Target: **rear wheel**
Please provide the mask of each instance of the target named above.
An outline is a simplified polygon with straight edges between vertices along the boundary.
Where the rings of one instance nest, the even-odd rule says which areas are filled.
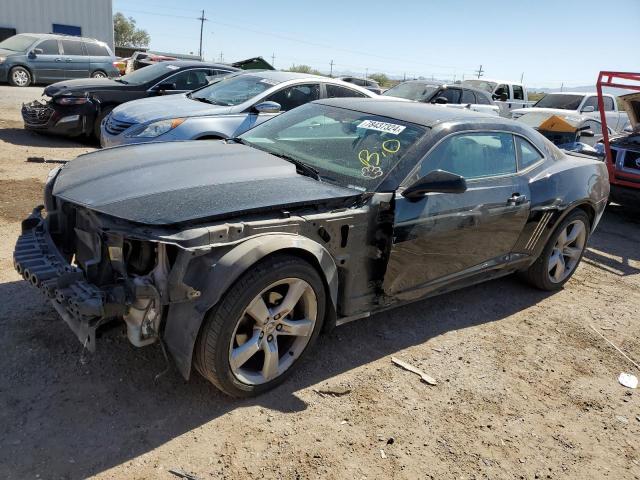
[[[91,78],[107,78],[107,74],[104,72],[99,70],[92,73]]]
[[[31,74],[27,69],[23,67],[19,66],[12,68],[9,74],[9,81],[11,85],[19,87],[28,87],[32,82],[32,78]]]
[[[574,210],[564,219],[551,236],[542,253],[536,261],[524,274],[529,283],[542,290],[552,291],[560,289],[571,277],[575,271],[584,253],[589,235],[590,222],[586,213],[581,210]]]
[[[208,314],[197,341],[195,355],[195,367],[202,375],[227,394],[238,397],[255,396],[274,387],[286,379],[317,338],[323,322],[325,309],[325,296],[324,285],[316,269],[304,260],[288,255],[275,255],[252,267],[231,287],[216,307]]]

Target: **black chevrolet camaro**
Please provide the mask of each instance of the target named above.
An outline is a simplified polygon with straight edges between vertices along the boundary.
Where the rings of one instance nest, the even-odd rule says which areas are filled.
[[[13,255],[17,272],[51,298],[54,307],[88,349],[94,349],[96,328],[116,318],[126,322],[129,341],[140,347],[160,340],[168,349],[186,379],[194,368],[226,393],[237,396],[255,395],[275,386],[287,376],[323,330],[391,307],[517,272],[534,286],[546,290],[559,289],[571,277],[605,208],[609,191],[605,164],[585,156],[565,154],[528,126],[498,117],[422,104],[380,99],[333,99],[313,102],[280,115],[233,140],[161,143],[121,147],[83,155],[51,173],[45,187],[45,217],[38,206],[24,224]]]
[[[126,102],[152,96],[185,93],[203,86],[216,79],[240,70],[228,65],[190,61],[173,61],[155,64],[133,72],[116,79],[98,78],[67,80],[50,85],[44,89],[45,101],[37,100],[23,105],[21,112],[26,129],[71,137],[84,136],[99,138],[101,121],[115,107]]]

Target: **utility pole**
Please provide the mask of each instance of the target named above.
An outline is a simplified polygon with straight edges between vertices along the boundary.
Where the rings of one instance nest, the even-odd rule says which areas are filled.
[[[406,81],[406,72],[404,72],[403,75],[403,82]]]
[[[479,80],[482,75],[483,77],[483,67],[484,66],[480,65],[479,69],[475,71],[477,73],[477,77]]]
[[[333,77],[333,74],[332,76],[334,62],[332,59],[330,62],[330,77]]]
[[[563,90],[563,85],[565,84],[561,83],[560,91],[562,92]]]
[[[272,65],[275,69],[275,53],[272,53]]]
[[[203,9],[202,12],[201,17],[198,18],[201,22],[200,40],[199,49],[199,54],[201,61],[202,59],[202,47],[203,33],[203,29],[204,21],[209,20],[205,18],[205,12]]]
[[[223,63],[223,53],[221,50],[220,55],[219,59],[220,57],[220,63]]]
[[[520,81],[521,85],[523,82],[524,73],[523,71],[521,75]]]
[[[368,68],[366,68],[365,73],[365,80],[368,79]]]

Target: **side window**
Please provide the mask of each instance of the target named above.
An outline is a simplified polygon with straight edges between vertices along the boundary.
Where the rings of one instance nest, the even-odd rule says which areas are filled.
[[[590,106],[594,107],[595,112],[596,111],[600,111],[598,109],[597,97],[595,96],[592,96],[588,97],[584,104],[582,108],[588,107]]]
[[[476,93],[477,104],[488,105],[492,104],[491,103],[490,99],[487,96],[487,95],[480,93]]]
[[[448,88],[442,90],[438,93],[437,97],[442,97],[446,98],[449,104],[460,104],[460,98],[461,90],[454,88]]]
[[[35,48],[42,49],[43,53],[41,54],[50,55],[59,55],[59,48],[58,41],[54,39],[48,39],[50,40],[45,40],[39,43]]]
[[[425,175],[434,169],[442,169],[462,176],[466,179],[473,179],[515,173],[517,169],[516,155],[513,137],[510,133],[494,132],[479,133],[458,134],[448,138],[436,147],[422,162],[420,175]]]
[[[343,86],[331,84],[326,84],[326,90],[327,98],[353,97],[365,97],[366,95],[360,92]]]
[[[320,97],[320,84],[303,84],[285,88],[275,93],[265,100],[280,103],[282,111],[287,111],[317,99]]]
[[[520,85],[514,85],[512,86],[513,90],[513,95],[515,100],[524,100],[524,91],[522,86]]]
[[[604,98],[603,96],[604,106],[604,110],[607,111],[613,111],[615,110],[614,106],[614,102],[613,98],[606,96]]]
[[[82,42],[78,41],[66,40],[61,40],[63,50],[65,55],[76,55],[80,56],[85,55],[84,51],[82,47]]]
[[[460,103],[463,104],[476,104],[476,97],[473,92],[463,89],[461,98]]]
[[[197,70],[185,70],[166,80],[168,82],[176,83],[176,90],[193,90],[209,83],[207,76],[208,71],[203,69]]]
[[[102,45],[96,43],[90,42],[84,42],[88,55],[93,56],[110,56],[109,52],[108,52],[107,48]]]
[[[498,98],[499,101],[502,94],[506,95],[507,99],[510,97],[509,93],[509,89],[508,85],[504,84],[500,84],[496,89],[494,93]]]
[[[516,144],[520,161],[520,169],[525,169],[542,159],[541,155],[535,147],[529,142],[521,137],[516,136]]]

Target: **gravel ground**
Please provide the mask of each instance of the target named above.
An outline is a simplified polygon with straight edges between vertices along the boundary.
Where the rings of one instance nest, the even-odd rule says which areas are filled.
[[[640,479],[640,392],[619,386],[617,378],[622,371],[640,374],[628,361],[589,328],[592,324],[635,359],[640,359],[640,218],[618,206],[610,206],[576,274],[563,290],[552,295],[534,290],[509,277],[353,322],[325,336],[289,382],[258,399],[237,401],[227,398],[195,374],[187,383],[173,367],[155,384],[153,379],[165,366],[159,346],[135,349],[118,328],[104,333],[95,355],[84,355],[77,340],[38,292],[22,281],[12,268],[11,255],[20,221],[40,199],[42,182],[52,165],[25,162],[29,156],[67,160],[92,149],[86,145],[34,135],[21,129],[19,103],[38,96],[42,90],[0,87],[0,351],[0,479],[152,478],[172,479],[169,469],[181,469],[202,478],[241,478],[602,479]],[[431,387],[391,363],[392,355],[408,361],[437,379],[439,385]],[[335,391],[335,395],[320,395],[322,390]]]

